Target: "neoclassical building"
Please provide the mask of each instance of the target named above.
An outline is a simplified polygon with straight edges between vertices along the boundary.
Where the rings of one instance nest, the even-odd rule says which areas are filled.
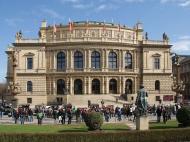
[[[84,22],[74,22],[67,25],[57,25],[47,26],[46,21],[43,21],[40,28],[37,39],[28,39],[24,37],[20,31],[16,35],[16,41],[7,50],[8,59],[7,80],[10,92],[9,96],[17,104],[24,104],[28,103],[32,105],[48,104],[59,103],[57,104],[68,103],[72,103],[77,106],[86,106],[89,99],[93,103],[99,103],[102,99],[106,102],[113,103],[117,97],[119,102],[126,102],[120,97],[123,93],[129,102],[134,103],[140,84],[143,84],[149,95],[148,99],[150,104],[157,104],[161,100],[165,103],[173,103],[173,98],[175,93],[171,91],[172,80],[170,76],[172,72],[172,64],[170,54],[171,45],[169,45],[167,36],[163,35],[163,40],[149,40],[147,32],[144,37],[144,33],[141,23],[135,24],[134,28],[129,28],[128,26],[117,24],[92,21]]]

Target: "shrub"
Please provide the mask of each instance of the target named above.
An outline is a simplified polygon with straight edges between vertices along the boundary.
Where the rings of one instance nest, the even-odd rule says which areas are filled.
[[[86,126],[90,129],[88,130],[100,130],[103,123],[103,117],[101,113],[100,112],[96,112],[95,111],[91,112],[88,112],[85,117],[84,119],[85,121]]]
[[[185,107],[180,108],[177,112],[176,117],[179,123],[181,123],[184,127],[189,126],[190,126],[190,110]]]

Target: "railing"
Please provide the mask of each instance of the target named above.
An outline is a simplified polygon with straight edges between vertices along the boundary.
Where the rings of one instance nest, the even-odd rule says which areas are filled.
[[[168,40],[158,41],[160,40],[143,40],[143,44],[148,44],[161,45],[168,45],[169,44]]]

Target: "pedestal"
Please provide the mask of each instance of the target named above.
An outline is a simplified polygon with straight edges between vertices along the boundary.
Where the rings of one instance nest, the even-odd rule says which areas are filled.
[[[136,130],[148,130],[149,128],[149,121],[148,116],[139,116],[141,117],[137,117],[136,120]]]

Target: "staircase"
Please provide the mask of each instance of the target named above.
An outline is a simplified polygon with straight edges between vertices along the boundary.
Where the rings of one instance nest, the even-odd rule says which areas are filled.
[[[105,107],[106,106],[108,105],[121,106],[119,107],[123,106],[124,103],[130,103],[124,100],[119,97],[121,95],[117,95],[109,94],[111,95],[107,94],[109,95],[68,95],[67,98],[67,103],[71,103],[73,106],[80,107],[88,107],[88,100],[92,101],[91,102],[91,104],[99,104],[99,106],[101,106],[101,102],[103,99]],[[116,103],[116,98],[118,98],[118,100]]]

